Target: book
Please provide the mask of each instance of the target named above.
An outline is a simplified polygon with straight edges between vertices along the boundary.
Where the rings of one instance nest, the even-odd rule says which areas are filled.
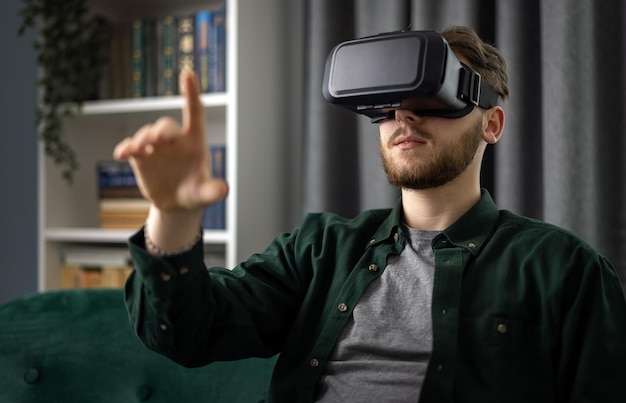
[[[101,210],[107,212],[130,213],[134,213],[147,211],[151,203],[147,199],[141,198],[104,198],[99,201],[99,205]]]
[[[99,195],[100,199],[123,198],[142,198],[143,196],[138,186],[104,186],[99,188]]]
[[[156,24],[156,20],[152,18],[143,18],[144,29],[143,31],[143,35],[144,75],[145,97],[152,97],[157,95],[157,55]]]
[[[71,266],[96,268],[111,267],[125,268],[131,265],[131,260],[130,253],[127,247],[114,247],[78,246],[69,246],[62,249],[61,253],[63,265]]]
[[[108,82],[108,98],[115,99],[129,97],[131,76],[130,70],[131,66],[130,35],[130,26],[126,23],[114,23],[110,23],[109,36]]]
[[[95,246],[76,245],[66,247],[61,250],[61,258],[62,262],[61,273],[62,288],[88,288],[111,287],[122,287],[126,279],[132,270],[132,263],[130,253],[127,247],[117,247]]]
[[[119,98],[132,98],[132,81],[133,77],[132,68],[132,58],[131,41],[132,37],[131,32],[131,26],[128,23],[120,24],[119,43],[119,75],[121,83],[118,83],[119,87]]]
[[[179,17],[177,21],[177,55],[176,59],[178,64],[177,75],[181,75],[179,74],[187,69],[194,70],[195,68],[195,16],[191,15]]]
[[[138,229],[145,224],[148,214],[147,212],[142,214],[133,214],[111,213],[105,213],[103,212],[99,214],[100,229],[121,230],[134,230]]]
[[[135,98],[148,97],[156,95],[156,63],[157,59],[156,44],[156,24],[154,18],[138,18],[132,21],[131,40],[131,53],[132,57],[131,61],[132,71],[132,90],[131,95]]]
[[[132,267],[127,267],[125,268],[105,268],[101,269],[100,288],[122,288],[125,284],[128,277],[132,271]]]
[[[176,35],[176,17],[169,15],[157,20],[157,36],[156,34],[157,42],[157,96],[171,96],[178,93],[178,79],[176,75],[176,44],[177,40]]]
[[[91,268],[83,268],[79,266],[66,265],[62,267],[62,288],[99,288],[101,283],[101,272],[99,269]]]
[[[200,86],[200,90],[202,93],[206,93],[210,91],[211,87],[209,76],[209,66],[210,62],[209,51],[209,44],[211,40],[210,36],[212,31],[211,27],[212,23],[212,12],[209,10],[201,10],[196,13],[195,28],[196,35],[195,46],[195,51],[196,71],[198,75]]]
[[[209,55],[210,59],[209,66],[209,80],[212,85],[211,91],[216,92],[222,92],[226,91],[226,60],[227,56],[226,51],[227,47],[226,38],[227,29],[226,28],[226,3],[213,10],[212,15],[213,20],[210,26],[211,32],[209,38]]]
[[[131,70],[132,76],[131,81],[131,97],[138,98],[145,96],[145,65],[144,42],[144,32],[146,28],[144,19],[139,18],[132,20],[131,27]]]
[[[99,200],[99,215],[100,227],[104,229],[135,229],[141,227],[147,219],[150,207],[150,202],[143,198],[104,198]]]
[[[132,271],[132,267],[118,268],[103,268],[83,267],[71,265],[66,265],[61,268],[61,287],[66,289],[73,288],[123,288],[128,277]]]
[[[136,179],[130,163],[126,161],[106,160],[101,161],[97,161],[96,166],[97,184],[98,188],[115,187],[138,187]]]
[[[226,200],[223,199],[207,207],[203,213],[202,222],[203,229],[226,229]],[[226,179],[226,146],[222,144],[217,145],[211,145],[209,148],[211,159],[211,171],[214,178]]]

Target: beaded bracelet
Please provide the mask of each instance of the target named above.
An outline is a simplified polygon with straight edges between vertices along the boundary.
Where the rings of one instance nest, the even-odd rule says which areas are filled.
[[[144,226],[144,238],[145,242],[146,250],[153,255],[161,257],[168,257],[181,254],[190,251],[197,242],[201,239],[202,235],[202,228],[190,243],[175,251],[167,251],[162,249],[153,243],[151,239],[149,238],[147,228],[147,222]]]

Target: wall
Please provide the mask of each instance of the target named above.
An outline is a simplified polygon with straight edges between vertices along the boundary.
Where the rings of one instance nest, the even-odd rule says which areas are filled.
[[[2,64],[0,76],[0,188],[0,303],[37,289],[37,143],[34,121],[34,112],[37,94],[36,85],[36,60],[31,45],[34,34],[31,30],[20,38],[17,33],[21,20],[17,12],[22,6],[21,0],[3,0],[0,4],[0,49],[2,49]]]

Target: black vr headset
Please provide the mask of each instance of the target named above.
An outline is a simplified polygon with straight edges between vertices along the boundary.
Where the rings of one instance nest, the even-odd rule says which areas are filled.
[[[459,61],[444,38],[436,31],[402,31],[382,34],[343,42],[332,49],[326,61],[323,85],[323,94],[326,100],[368,117],[375,123],[393,117],[395,109],[409,109],[420,115],[456,118],[467,115],[475,105],[487,109],[497,105],[498,93],[481,80],[481,76]]]

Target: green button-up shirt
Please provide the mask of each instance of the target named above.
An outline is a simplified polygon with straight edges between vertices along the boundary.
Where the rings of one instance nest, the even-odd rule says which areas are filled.
[[[433,349],[419,402],[581,402],[605,403],[626,401],[626,303],[616,272],[607,260],[573,234],[548,224],[499,210],[485,190],[481,199],[472,209],[434,239],[435,277],[432,301]],[[143,230],[131,237],[130,247],[135,269],[126,286],[127,304],[136,333],[147,346],[186,366],[200,366],[215,361],[253,356],[268,357],[279,354],[268,400],[275,403],[313,402],[317,382],[342,329],[367,286],[384,272],[388,256],[401,253],[406,241],[400,221],[401,204],[392,209],[368,211],[351,220],[328,214],[309,214],[292,233],[280,235],[265,250],[230,270],[204,267],[201,241],[190,252],[160,260],[144,251]]]

